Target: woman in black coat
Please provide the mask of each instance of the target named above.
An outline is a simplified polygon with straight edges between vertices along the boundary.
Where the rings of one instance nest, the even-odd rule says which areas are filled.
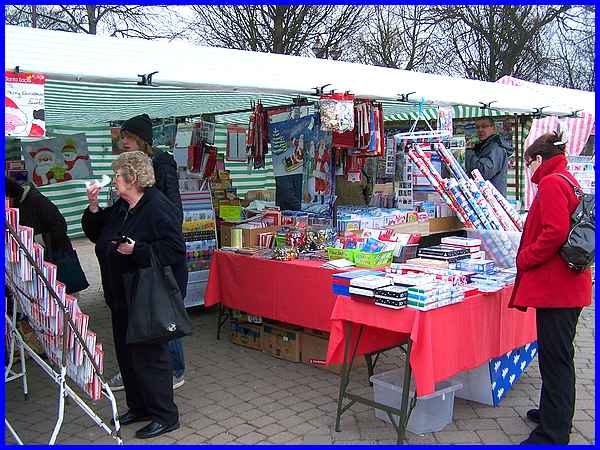
[[[171,267],[181,291],[185,292],[187,276],[185,257],[185,247],[176,208],[154,185],[155,181],[151,161],[142,151],[122,153],[113,163],[114,181],[120,197],[116,203],[105,209],[100,209],[98,205],[99,186],[94,184],[88,188],[89,207],[85,210],[82,220],[83,229],[87,237],[96,244],[95,249],[99,262],[105,299],[111,310],[116,353],[123,380],[129,411],[118,419],[122,425],[150,420],[150,423],[136,432],[137,438],[152,438],[179,428],[179,414],[173,399],[172,364],[167,343],[126,344],[128,313],[123,275],[151,265],[151,249],[162,265]],[[119,242],[122,235],[128,238],[126,242]]]

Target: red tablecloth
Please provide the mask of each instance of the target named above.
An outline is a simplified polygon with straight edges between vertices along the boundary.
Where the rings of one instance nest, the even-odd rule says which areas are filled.
[[[495,294],[482,294],[467,298],[461,303],[425,312],[408,308],[393,310],[354,300],[345,296],[338,296],[331,318],[332,322],[327,359],[328,363],[339,363],[343,361],[344,351],[344,334],[343,321],[351,321],[353,328],[351,346],[355,344],[359,324],[365,325],[356,355],[383,349],[398,344],[409,335],[413,343],[410,359],[418,396],[434,393],[436,383],[465,370],[476,368],[495,357],[536,340],[535,310],[530,307],[526,313],[507,307],[513,287],[508,287]]]
[[[335,302],[335,294],[333,294],[331,276],[339,271],[320,267],[323,263],[319,261],[299,260],[285,262],[269,260],[217,250],[212,257],[208,283],[205,295],[205,305],[210,306],[220,303],[228,307],[241,310],[248,313],[299,326],[329,332],[331,322],[330,318]]]

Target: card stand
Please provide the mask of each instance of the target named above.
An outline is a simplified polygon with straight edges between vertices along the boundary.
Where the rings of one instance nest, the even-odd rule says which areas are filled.
[[[103,352],[102,345],[96,342],[96,334],[87,329],[89,317],[79,309],[76,298],[66,294],[64,285],[56,280],[56,266],[43,261],[43,253],[38,245],[31,242],[24,243],[21,238],[29,233],[16,232],[16,227],[12,220],[7,220],[5,226],[5,283],[13,298],[13,316],[5,312],[6,325],[9,333],[17,346],[22,348],[59,387],[58,410],[56,422],[48,443],[51,445],[55,443],[63,423],[65,402],[68,397],[89,416],[96,425],[112,437],[118,444],[122,444],[116,399],[103,376]],[[27,316],[31,326],[49,360],[45,362],[24,340],[16,325],[16,307]],[[94,403],[104,397],[111,405],[114,424],[113,429],[92,409],[80,395],[83,390]],[[22,442],[7,418],[4,423],[17,442]],[[77,392],[71,387],[73,383],[78,386]]]
[[[184,217],[183,230],[184,239],[186,244],[186,254],[188,270],[188,277],[187,294],[184,300],[185,307],[199,306],[204,304],[204,293],[207,285],[210,262],[213,253],[218,248],[217,233],[210,182],[197,180],[199,187],[195,190],[188,191],[183,190],[181,194]]]
[[[22,380],[24,399],[28,400],[27,372],[26,368],[25,349],[21,342],[15,338],[7,322],[5,324],[5,331],[6,347],[8,360],[5,366],[5,383],[21,379]],[[11,318],[12,323],[17,324],[17,303],[11,293],[7,289],[7,294],[5,298],[5,315]],[[17,361],[17,357],[20,364],[20,370],[12,367]],[[9,315],[8,306],[10,303],[12,310]],[[15,352],[18,348],[18,355],[15,359]],[[7,423],[10,431],[13,428]]]

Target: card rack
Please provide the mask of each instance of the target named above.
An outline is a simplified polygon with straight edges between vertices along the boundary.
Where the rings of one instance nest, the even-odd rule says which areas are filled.
[[[101,344],[95,342],[96,334],[87,329],[87,316],[81,312],[74,297],[65,294],[64,285],[56,280],[56,266],[43,261],[43,247],[33,243],[33,229],[18,225],[18,210],[7,207],[5,227],[5,279],[7,303],[11,301],[12,313],[5,312],[6,328],[15,344],[9,347],[12,353],[16,345],[21,352],[26,352],[59,387],[58,410],[57,419],[48,444],[55,443],[63,423],[65,403],[67,396],[88,415],[96,425],[116,440],[117,444],[122,444],[116,401],[114,396],[102,374],[103,353]],[[16,325],[16,309],[26,314],[33,330],[48,357],[48,362],[42,359],[24,340]],[[113,428],[102,419],[71,386],[75,384],[79,392],[86,392],[93,402],[104,398],[111,404],[114,423]],[[27,395],[26,369],[23,353],[21,353],[21,373],[14,373],[11,368],[13,357],[9,357],[10,366],[5,367],[5,383],[22,377],[24,390]],[[5,425],[17,442],[23,442],[9,422],[10,410],[6,410]]]

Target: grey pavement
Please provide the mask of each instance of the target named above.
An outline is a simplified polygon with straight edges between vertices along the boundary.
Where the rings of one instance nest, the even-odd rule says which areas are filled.
[[[246,444],[395,444],[396,435],[393,426],[376,418],[372,407],[356,404],[342,416],[342,432],[334,432],[334,427],[339,377],[327,371],[299,363],[283,361],[261,352],[233,345],[226,333],[216,342],[216,309],[195,308],[189,311],[194,325],[194,334],[184,339],[186,369],[184,386],[175,391],[175,399],[180,411],[181,429],[155,439],[142,441],[134,437],[135,431],[145,424],[135,424],[123,428],[122,436],[126,444],[206,444],[221,443]],[[455,398],[453,422],[442,431],[424,435],[407,434],[409,444],[519,444],[534,426],[524,418],[527,410],[537,406],[541,381],[536,359],[499,406],[495,408]],[[58,392],[57,387],[35,363],[28,359],[29,399],[24,401],[20,384],[15,381],[6,385],[6,416],[26,444],[47,444],[56,420]],[[595,351],[594,306],[584,309],[580,318],[576,340],[577,401],[571,444],[589,444],[595,442]],[[82,308],[90,317],[90,329],[96,331],[105,348],[105,374],[110,376],[117,370],[108,308],[104,304],[97,263],[92,246],[86,239],[75,242],[91,286],[79,296]],[[108,444],[116,443],[71,401],[66,407],[64,423],[57,444]],[[368,385],[366,368],[354,369],[350,388],[355,392],[372,396]],[[402,366],[400,352],[382,355],[376,370],[381,371]],[[102,399],[93,406],[108,423],[112,416],[108,402]],[[116,392],[116,396],[120,413],[126,412],[124,392]],[[7,429],[5,443],[15,443]]]

